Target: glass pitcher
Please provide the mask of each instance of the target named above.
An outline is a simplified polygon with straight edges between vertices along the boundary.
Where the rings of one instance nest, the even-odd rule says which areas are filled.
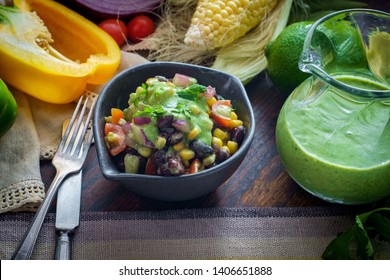
[[[300,69],[313,75],[296,88],[287,99],[280,112],[276,128],[276,141],[279,154],[286,169],[291,176],[301,187],[318,197],[331,202],[347,204],[363,204],[378,201],[390,195],[390,14],[379,11],[363,9],[353,9],[333,13],[315,22],[308,31],[300,61]]]

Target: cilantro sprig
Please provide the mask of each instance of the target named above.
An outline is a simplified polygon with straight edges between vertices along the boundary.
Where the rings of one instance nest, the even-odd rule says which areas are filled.
[[[192,118],[191,114],[188,110],[183,104],[179,103],[178,103],[176,107],[170,111],[173,113],[179,115],[184,115],[187,119],[191,119]]]
[[[337,259],[341,260],[350,260],[354,258],[359,259],[374,259],[375,255],[375,249],[372,241],[375,239],[381,240],[390,243],[390,208],[388,204],[386,207],[382,207],[357,215],[354,224],[351,228],[340,234],[334,239],[330,243],[326,248],[322,255],[323,259],[333,260]],[[356,250],[356,256],[352,256],[351,252],[352,245]]]
[[[208,89],[204,86],[199,84],[194,84],[182,89],[176,91],[177,95],[182,98],[194,101],[196,101],[199,99],[199,95],[202,93],[203,93]]]
[[[144,104],[143,106],[143,110],[138,111],[133,115],[137,117],[141,116],[146,117],[144,116],[153,117],[159,117],[163,115],[167,112],[165,108],[162,105],[158,104],[152,106],[147,104]]]

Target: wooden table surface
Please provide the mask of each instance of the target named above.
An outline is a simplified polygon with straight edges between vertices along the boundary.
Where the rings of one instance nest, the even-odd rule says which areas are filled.
[[[116,182],[106,180],[102,175],[98,162],[95,149],[92,145],[83,170],[83,178],[81,211],[120,211],[165,210],[190,208],[253,207],[290,207],[333,206],[335,205],[321,200],[306,192],[297,185],[286,172],[278,155],[275,143],[275,126],[279,112],[287,96],[276,89],[266,75],[262,73],[248,84],[246,88],[249,98],[253,107],[256,123],[255,137],[247,156],[239,168],[231,178],[213,192],[197,199],[181,202],[162,202],[141,197],[131,192]],[[50,161],[43,161],[41,165],[41,172],[45,187],[49,186],[55,175],[55,170]],[[375,8],[390,11],[390,1],[367,1]],[[50,209],[51,213],[55,211],[54,205]],[[351,206],[341,206],[350,210]],[[365,207],[359,206],[356,211]]]

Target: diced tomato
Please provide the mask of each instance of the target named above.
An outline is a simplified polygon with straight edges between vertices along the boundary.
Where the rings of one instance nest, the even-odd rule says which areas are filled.
[[[218,122],[221,126],[225,127],[229,127],[232,119],[231,118],[231,114],[232,110],[231,101],[229,100],[217,100],[212,106],[211,115],[214,120]]]
[[[111,111],[112,120],[112,124],[118,124],[120,119],[123,119],[124,117],[124,112],[121,110],[117,108],[112,108]]]
[[[203,170],[204,170],[204,166],[201,160],[197,159],[194,159],[189,168],[189,174],[191,174],[199,172]]]
[[[146,163],[145,171],[145,175],[157,175],[157,171],[156,167],[151,159],[152,158],[148,158],[147,162]]]
[[[126,134],[122,128],[121,126],[110,123],[106,123],[105,126],[105,141],[109,148],[109,150],[110,154],[114,156],[118,154],[123,151],[126,147],[125,140]]]

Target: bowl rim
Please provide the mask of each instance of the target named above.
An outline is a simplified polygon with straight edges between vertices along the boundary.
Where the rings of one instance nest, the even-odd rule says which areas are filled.
[[[253,141],[255,130],[255,121],[253,109],[244,86],[238,78],[225,72],[204,66],[186,63],[178,62],[158,61],[160,62],[148,62],[128,68],[117,74],[104,86],[101,92],[98,96],[93,114],[93,120],[92,125],[98,159],[103,174],[107,179],[121,180],[132,179],[137,180],[166,181],[173,180],[176,182],[179,180],[185,180],[194,177],[204,177],[217,172],[237,162],[241,163],[240,155],[246,155]],[[166,176],[139,174],[135,174],[120,172],[111,159],[111,157],[107,150],[102,137],[102,133],[97,130],[101,130],[100,124],[102,120],[102,117],[99,118],[99,110],[104,98],[107,94],[108,89],[118,80],[131,73],[135,73],[139,70],[166,66],[177,66],[197,69],[198,71],[213,72],[227,77],[235,82],[240,89],[241,93],[238,99],[243,103],[248,115],[248,124],[246,134],[243,142],[236,153],[227,160],[213,167],[194,174],[185,174],[178,176]]]

